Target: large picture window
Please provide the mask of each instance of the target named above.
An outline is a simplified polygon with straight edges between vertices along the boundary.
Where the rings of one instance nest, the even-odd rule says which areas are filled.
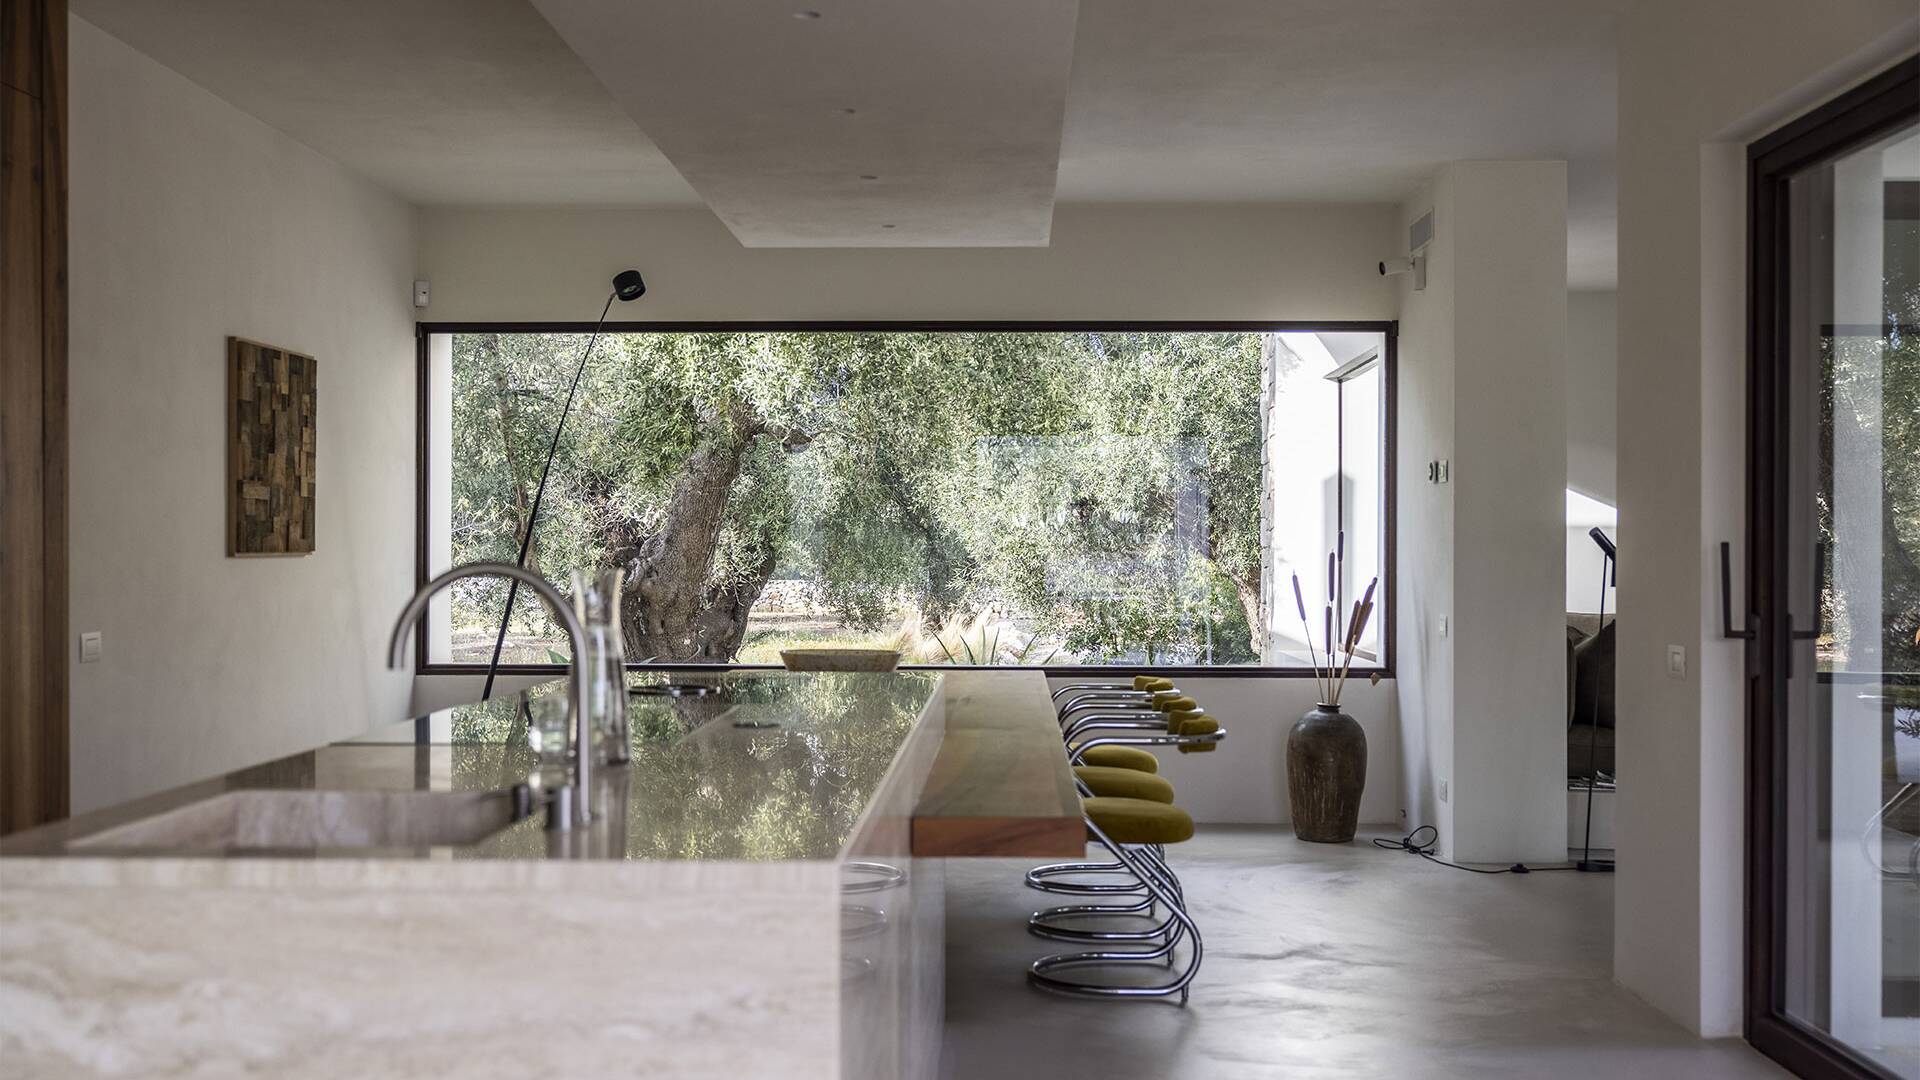
[[[623,627],[629,661],[662,664],[777,664],[783,647],[897,646],[908,664],[1223,667],[1288,672],[1309,663],[1291,578],[1297,572],[1317,615],[1324,598],[1348,607],[1376,576],[1391,612],[1387,564],[1392,324],[1324,326],[620,327],[599,337],[561,437],[527,563],[563,589],[575,567],[624,569]],[[587,335],[578,326],[422,326],[422,573],[478,559],[514,560],[544,461]],[[424,642],[426,670],[463,669],[489,661],[507,593],[504,583],[474,578],[440,594]],[[502,663],[521,667],[564,663],[567,642],[543,610],[522,596],[510,620]],[[1391,620],[1376,615],[1355,663],[1384,669]],[[1339,548],[1343,566],[1329,583],[1327,552]]]

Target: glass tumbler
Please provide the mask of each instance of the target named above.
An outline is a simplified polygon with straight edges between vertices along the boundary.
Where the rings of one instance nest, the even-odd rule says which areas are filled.
[[[548,693],[534,698],[528,702],[528,742],[536,757],[535,769],[531,780],[536,788],[549,789],[569,784],[571,775],[571,742],[573,721],[567,696],[563,691]]]
[[[622,763],[630,760],[628,710],[620,613],[623,571],[612,569],[595,573],[577,569],[572,576],[574,607],[585,634],[587,656],[575,660],[584,665],[586,707],[595,736],[597,763]]]

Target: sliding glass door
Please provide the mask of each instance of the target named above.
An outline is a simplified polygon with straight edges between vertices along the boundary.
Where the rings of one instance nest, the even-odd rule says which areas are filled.
[[[1749,670],[1752,759],[1749,1038],[1804,1075],[1920,1076],[1920,337],[1920,69],[1910,62],[1755,145],[1753,150],[1752,465],[1749,542],[1755,615]]]

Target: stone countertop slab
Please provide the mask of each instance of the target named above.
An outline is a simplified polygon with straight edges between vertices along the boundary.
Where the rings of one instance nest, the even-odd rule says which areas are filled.
[[[916,672],[875,674],[732,672],[697,676],[630,673],[631,748],[632,763],[597,769],[594,826],[568,833],[548,833],[539,813],[486,834],[476,842],[444,845],[304,847],[223,846],[213,838],[194,846],[139,846],[135,825],[175,811],[206,817],[206,803],[240,792],[482,793],[507,790],[526,781],[537,762],[527,738],[528,717],[542,698],[565,694],[558,680],[492,702],[461,706],[374,730],[363,736],[5,838],[0,847],[14,881],[30,861],[162,859],[381,860],[461,861],[572,859],[750,862],[840,859],[859,830],[870,804],[911,735],[939,738],[941,675]],[[662,697],[643,693],[666,682],[715,688],[705,696]],[[285,800],[307,814],[335,814],[356,800]],[[329,822],[334,836],[351,833],[351,822]],[[273,800],[245,802],[257,812]]]

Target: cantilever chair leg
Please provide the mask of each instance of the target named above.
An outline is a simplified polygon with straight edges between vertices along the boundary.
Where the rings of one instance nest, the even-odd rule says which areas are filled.
[[[1090,820],[1087,827],[1097,842],[1137,873],[1143,886],[1169,910],[1180,929],[1167,942],[1155,948],[1142,950],[1098,950],[1053,955],[1036,960],[1029,966],[1028,979],[1036,987],[1064,995],[1100,999],[1127,999],[1177,997],[1182,1006],[1187,1004],[1190,984],[1200,968],[1204,949],[1196,925],[1158,881],[1158,876],[1139,861],[1137,854],[1115,843]],[[1175,946],[1182,939],[1191,939],[1191,952],[1185,967],[1169,982],[1140,985],[1090,983],[1063,977],[1059,971],[1091,967],[1160,966],[1162,961],[1170,961]]]

